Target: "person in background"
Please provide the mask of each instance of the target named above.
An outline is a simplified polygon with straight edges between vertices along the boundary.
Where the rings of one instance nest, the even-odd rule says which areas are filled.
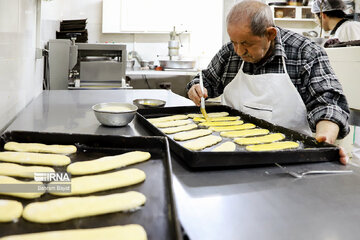
[[[348,103],[343,93],[342,88],[331,67],[326,53],[323,48],[310,41],[310,39],[286,29],[275,27],[270,7],[262,2],[245,0],[234,5],[227,16],[227,29],[231,42],[224,45],[211,61],[207,69],[202,70],[205,94],[201,92],[198,75],[187,85],[188,97],[199,107],[201,97],[216,97],[222,94],[222,103],[246,113],[279,125],[310,135],[315,131],[317,141],[325,141],[329,143],[334,143],[336,139],[345,137],[349,131],[348,121],[349,113]],[[343,148],[340,152],[340,161],[345,165],[348,159]]]

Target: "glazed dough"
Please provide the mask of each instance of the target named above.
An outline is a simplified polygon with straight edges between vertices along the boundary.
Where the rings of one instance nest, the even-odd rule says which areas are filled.
[[[4,145],[4,149],[9,151],[24,152],[48,153],[61,154],[69,154],[74,153],[78,150],[77,149],[74,145],[49,145],[37,143],[25,143],[9,142]]]
[[[23,207],[21,203],[17,201],[13,200],[10,200],[0,199],[0,222],[9,222],[13,221],[17,219],[21,216],[23,209]]]
[[[192,139],[197,138],[204,136],[209,135],[213,132],[212,131],[208,129],[198,129],[196,130],[195,130],[184,132],[179,133],[175,134],[173,138],[178,141],[183,141]]]
[[[102,239],[111,240],[117,240],[121,239],[128,240],[147,240],[147,235],[143,227],[139,225],[135,224],[128,224],[130,225],[119,226],[103,227],[101,228],[83,229],[63,230],[35,233],[16,235],[0,238],[0,240],[104,240]]]
[[[190,120],[176,120],[174,121],[169,121],[165,122],[153,123],[154,125],[155,126],[159,128],[175,127],[185,125],[192,123]]]
[[[131,151],[133,152],[128,152],[120,155],[103,157],[98,159],[87,161],[81,161],[70,164],[67,168],[67,172],[71,173],[73,175],[81,175],[97,173],[106,171],[122,167],[141,162],[148,160],[151,156],[149,152],[137,151]]]
[[[60,198],[48,201],[31,203],[24,208],[23,217],[30,222],[43,223],[50,223],[61,222],[76,218],[100,215],[103,214],[135,209],[145,204],[146,198],[143,194],[135,191],[128,192],[99,196],[77,197]]]
[[[6,152],[0,152],[0,159],[1,161],[18,163],[31,164],[43,165],[58,166],[63,166],[67,165],[71,162],[70,158],[64,155],[55,154],[39,153],[14,152],[4,151]]]
[[[222,138],[218,136],[210,135],[211,136],[207,136],[199,138],[198,139],[187,142],[183,145],[186,148],[193,151],[200,150],[205,148],[216,144],[222,140]]]
[[[32,199],[40,197],[44,192],[45,191],[40,191],[38,192],[27,192],[23,193],[7,192],[0,192],[1,195],[7,195],[22,198],[28,199]],[[11,177],[5,176],[0,176],[0,185],[3,184],[24,184],[22,185],[29,184],[42,184],[42,182],[30,181],[21,181]]]
[[[228,152],[235,151],[236,147],[236,145],[232,142],[226,142],[217,147],[212,150],[214,152]]]
[[[203,122],[198,125],[201,126],[210,127],[215,126],[227,126],[240,125],[244,123],[243,121],[239,120],[235,121],[231,121],[215,122]]]
[[[209,129],[217,132],[230,131],[242,130],[255,128],[256,126],[254,124],[250,123],[246,123],[246,124],[231,126],[215,127],[210,127]]]
[[[214,112],[210,113],[206,113],[209,115],[207,116],[211,118],[220,117],[224,117],[229,115],[229,113],[227,112]],[[188,114],[187,116],[190,118],[194,118],[198,117],[202,118],[204,116],[201,114]]]
[[[186,131],[198,128],[196,124],[188,124],[186,125],[176,127],[172,127],[166,128],[161,129],[162,132],[166,134],[171,134],[179,132]]]
[[[229,117],[209,117],[208,121],[214,122],[229,121],[235,121],[240,119],[240,117],[238,116],[231,116]],[[194,120],[192,121],[199,122],[205,122],[206,120],[204,118],[200,117],[196,117],[192,119]]]
[[[68,196],[82,194],[87,194],[101,191],[123,187],[133,185],[144,181],[146,177],[145,173],[141,170],[137,169],[128,169],[109,173],[96,175],[77,177],[71,179],[71,192],[49,192],[53,195],[64,196]],[[52,182],[48,185],[50,186],[54,184],[58,185],[60,183]]]
[[[270,134],[265,136],[257,137],[238,138],[235,138],[234,140],[237,144],[242,145],[248,145],[265,143],[269,143],[281,140],[282,140],[286,137],[282,134],[280,133],[273,133],[275,134]]]
[[[37,173],[46,172],[55,172],[54,168],[39,166],[24,166],[12,163],[0,163],[0,175],[29,178],[34,179],[34,172],[39,172]]]
[[[285,149],[298,148],[299,146],[299,144],[295,142],[289,141],[285,141],[283,142],[276,142],[267,144],[263,144],[246,146],[246,150],[251,151],[266,151],[281,150]]]
[[[154,118],[146,119],[151,123],[157,123],[170,121],[181,120],[187,119],[189,117],[186,115],[174,115],[170,116],[156,118]]]
[[[224,132],[220,132],[220,135],[223,137],[233,138],[236,137],[245,137],[254,136],[265,135],[269,133],[269,130],[265,129],[252,129],[248,130],[232,131]]]

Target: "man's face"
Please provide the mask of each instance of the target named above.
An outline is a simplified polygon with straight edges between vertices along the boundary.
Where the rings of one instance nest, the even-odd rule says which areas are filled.
[[[231,41],[232,41],[235,51],[244,61],[252,63],[256,63],[263,59],[270,47],[271,41],[273,38],[267,35],[261,37],[253,35],[250,29],[250,27],[245,25],[239,26],[239,24],[229,24],[227,30]]]

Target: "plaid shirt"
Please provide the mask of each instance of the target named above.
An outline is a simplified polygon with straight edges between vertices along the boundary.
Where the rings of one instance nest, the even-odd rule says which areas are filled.
[[[327,55],[323,48],[310,41],[309,39],[291,31],[277,27],[277,35],[275,41],[273,53],[266,61],[260,64],[245,62],[243,68],[244,73],[252,75],[271,73],[284,73],[282,58],[284,56],[288,73],[306,106],[308,114],[307,118],[312,131],[315,132],[317,122],[321,120],[329,120],[338,124],[340,129],[338,138],[343,138],[348,134],[349,130],[348,122],[349,112],[347,101],[343,93],[342,88],[331,66]],[[231,82],[238,72],[243,61],[236,53],[231,42],[223,46],[221,50],[217,53],[211,61],[207,69],[203,70],[204,87],[207,88],[209,97],[216,97],[222,94],[226,85]],[[186,86],[189,90],[193,84],[199,83],[199,77],[197,76]]]

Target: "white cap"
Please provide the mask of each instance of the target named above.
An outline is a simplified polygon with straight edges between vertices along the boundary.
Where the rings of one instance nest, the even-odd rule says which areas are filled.
[[[345,5],[342,0],[314,0],[311,11],[313,12],[311,13],[317,13],[331,11],[336,10],[340,10],[344,11],[345,9]]]

